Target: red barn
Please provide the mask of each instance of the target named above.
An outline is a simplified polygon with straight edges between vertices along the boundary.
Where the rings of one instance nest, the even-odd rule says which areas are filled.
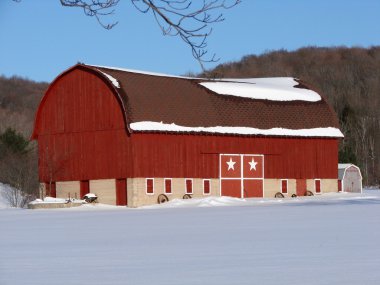
[[[198,79],[146,73],[114,68],[78,64],[59,75],[51,84],[44,96],[37,111],[32,138],[38,140],[40,181],[46,185],[47,194],[59,197],[79,197],[89,192],[97,193],[100,202],[133,207],[156,203],[158,195],[165,194],[169,199],[180,198],[187,194],[197,197],[208,195],[240,197],[273,197],[276,193],[304,195],[307,190],[317,193],[338,191],[338,140],[342,137],[336,116],[323,97],[300,81],[292,78],[236,79]]]

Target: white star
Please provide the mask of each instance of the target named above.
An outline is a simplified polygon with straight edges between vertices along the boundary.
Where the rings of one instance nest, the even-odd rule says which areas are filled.
[[[226,162],[228,166],[228,172],[230,169],[234,170],[234,164],[237,162],[232,161],[232,158],[229,159],[231,160]]]
[[[250,164],[250,170],[254,169],[255,170],[256,170],[256,166],[258,163],[259,162],[255,162],[254,159],[253,157],[251,162],[247,162]]]

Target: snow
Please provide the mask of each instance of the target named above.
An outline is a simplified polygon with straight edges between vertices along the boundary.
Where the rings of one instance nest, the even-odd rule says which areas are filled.
[[[46,197],[43,199],[37,199],[33,201],[30,202],[30,204],[37,204],[41,203],[45,204],[54,203],[65,203],[69,202],[69,199],[65,198],[58,198],[50,197]],[[72,198],[71,200],[70,198],[70,202],[75,203],[82,203],[85,201],[81,200]]]
[[[92,65],[86,64],[86,65],[97,68],[103,68],[108,69],[121,71],[135,73],[147,75],[163,77],[177,78],[186,79],[196,79],[192,77],[187,77],[171,75],[167,74],[151,72],[144,71],[132,69],[121,68],[117,67],[113,67],[96,65]]]
[[[158,131],[181,132],[206,132],[211,133],[232,134],[255,135],[282,136],[289,136],[312,137],[344,137],[342,133],[339,129],[331,127],[323,128],[301,129],[289,129],[279,128],[265,129],[261,129],[246,127],[226,127],[222,126],[208,127],[192,127],[180,126],[174,123],[169,124],[161,122],[142,121],[140,122],[135,122],[130,124],[130,128],[135,131]]]
[[[299,88],[293,87],[300,84],[294,78],[288,77],[256,78],[231,78],[213,79],[211,82],[210,79],[179,76],[131,69],[96,65],[88,65],[88,66],[135,73],[154,76],[174,78],[203,80],[206,82],[198,83],[206,88],[219,94],[236,96],[257,99],[262,99],[278,101],[291,101],[298,100],[314,102],[322,100],[319,94],[309,89]],[[120,88],[119,84],[115,78],[99,70],[101,72],[111,79],[110,80],[117,83],[116,87]]]
[[[120,88],[119,82],[115,78],[108,74],[99,70],[97,70],[107,77],[116,88]]]
[[[98,196],[93,193],[87,193],[85,196],[85,197],[90,198],[98,198],[96,197]]]
[[[266,203],[258,199],[206,198],[208,207],[198,207],[203,201],[194,199],[182,201],[186,206],[179,206],[179,200],[149,209],[131,209],[119,207],[96,205],[86,205],[75,208],[54,210],[30,210],[0,209],[0,284],[59,285],[75,284],[114,285],[123,284],[146,285],[150,284],[213,285],[249,284],[272,285],[294,285],[355,284],[378,285],[380,278],[380,253],[379,240],[380,190],[367,190],[365,194],[335,194],[293,199],[283,199]],[[230,207],[211,207],[224,204]]]
[[[341,163],[339,164],[338,165],[338,169],[345,169],[351,166],[356,166],[350,163]]]
[[[212,82],[203,82],[199,84],[212,91],[218,94],[235,96],[254,99],[259,99],[277,101],[292,101],[299,100],[303,101],[316,102],[322,100],[319,94],[311,90],[302,88],[293,87],[300,84],[293,78],[279,78],[239,79],[226,79],[216,80]]]

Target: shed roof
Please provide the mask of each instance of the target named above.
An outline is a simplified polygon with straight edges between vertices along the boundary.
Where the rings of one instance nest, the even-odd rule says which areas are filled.
[[[336,115],[327,103],[325,98],[310,88],[300,80],[292,78],[244,79],[209,79],[182,77],[109,67],[79,64],[80,66],[96,71],[112,83],[116,91],[124,103],[127,128],[133,132],[187,132],[224,133],[242,135],[298,136],[309,137],[344,137],[341,133]]]
[[[359,172],[359,173],[361,177],[361,172],[359,167],[353,164],[349,163],[341,163],[339,164],[338,165],[338,179],[341,180],[343,179],[347,168],[352,167],[356,168]]]

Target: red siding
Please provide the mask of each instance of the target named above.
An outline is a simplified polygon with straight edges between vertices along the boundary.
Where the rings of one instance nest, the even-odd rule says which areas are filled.
[[[129,138],[125,130],[105,131],[48,135],[39,136],[40,169],[41,179],[47,181],[51,171],[56,181],[65,180],[80,180],[125,177],[188,177],[200,178],[205,177],[219,178],[219,153],[229,153],[233,152],[246,153],[261,153],[265,154],[264,178],[277,178],[286,177],[290,179],[337,178],[337,140],[329,139],[295,139],[273,138],[252,138],[205,136],[157,134],[132,134]]]
[[[121,105],[117,96],[105,81],[94,74],[81,70],[74,70],[59,78],[52,84],[39,108],[34,134],[38,138],[39,152],[39,166],[40,180],[48,182],[51,175],[57,181],[139,177],[168,177],[219,178],[219,153],[254,154],[264,154],[264,178],[280,178],[285,177],[290,179],[337,178],[338,139],[286,138],[252,137],[231,136],[143,133],[135,133],[128,135]]]

